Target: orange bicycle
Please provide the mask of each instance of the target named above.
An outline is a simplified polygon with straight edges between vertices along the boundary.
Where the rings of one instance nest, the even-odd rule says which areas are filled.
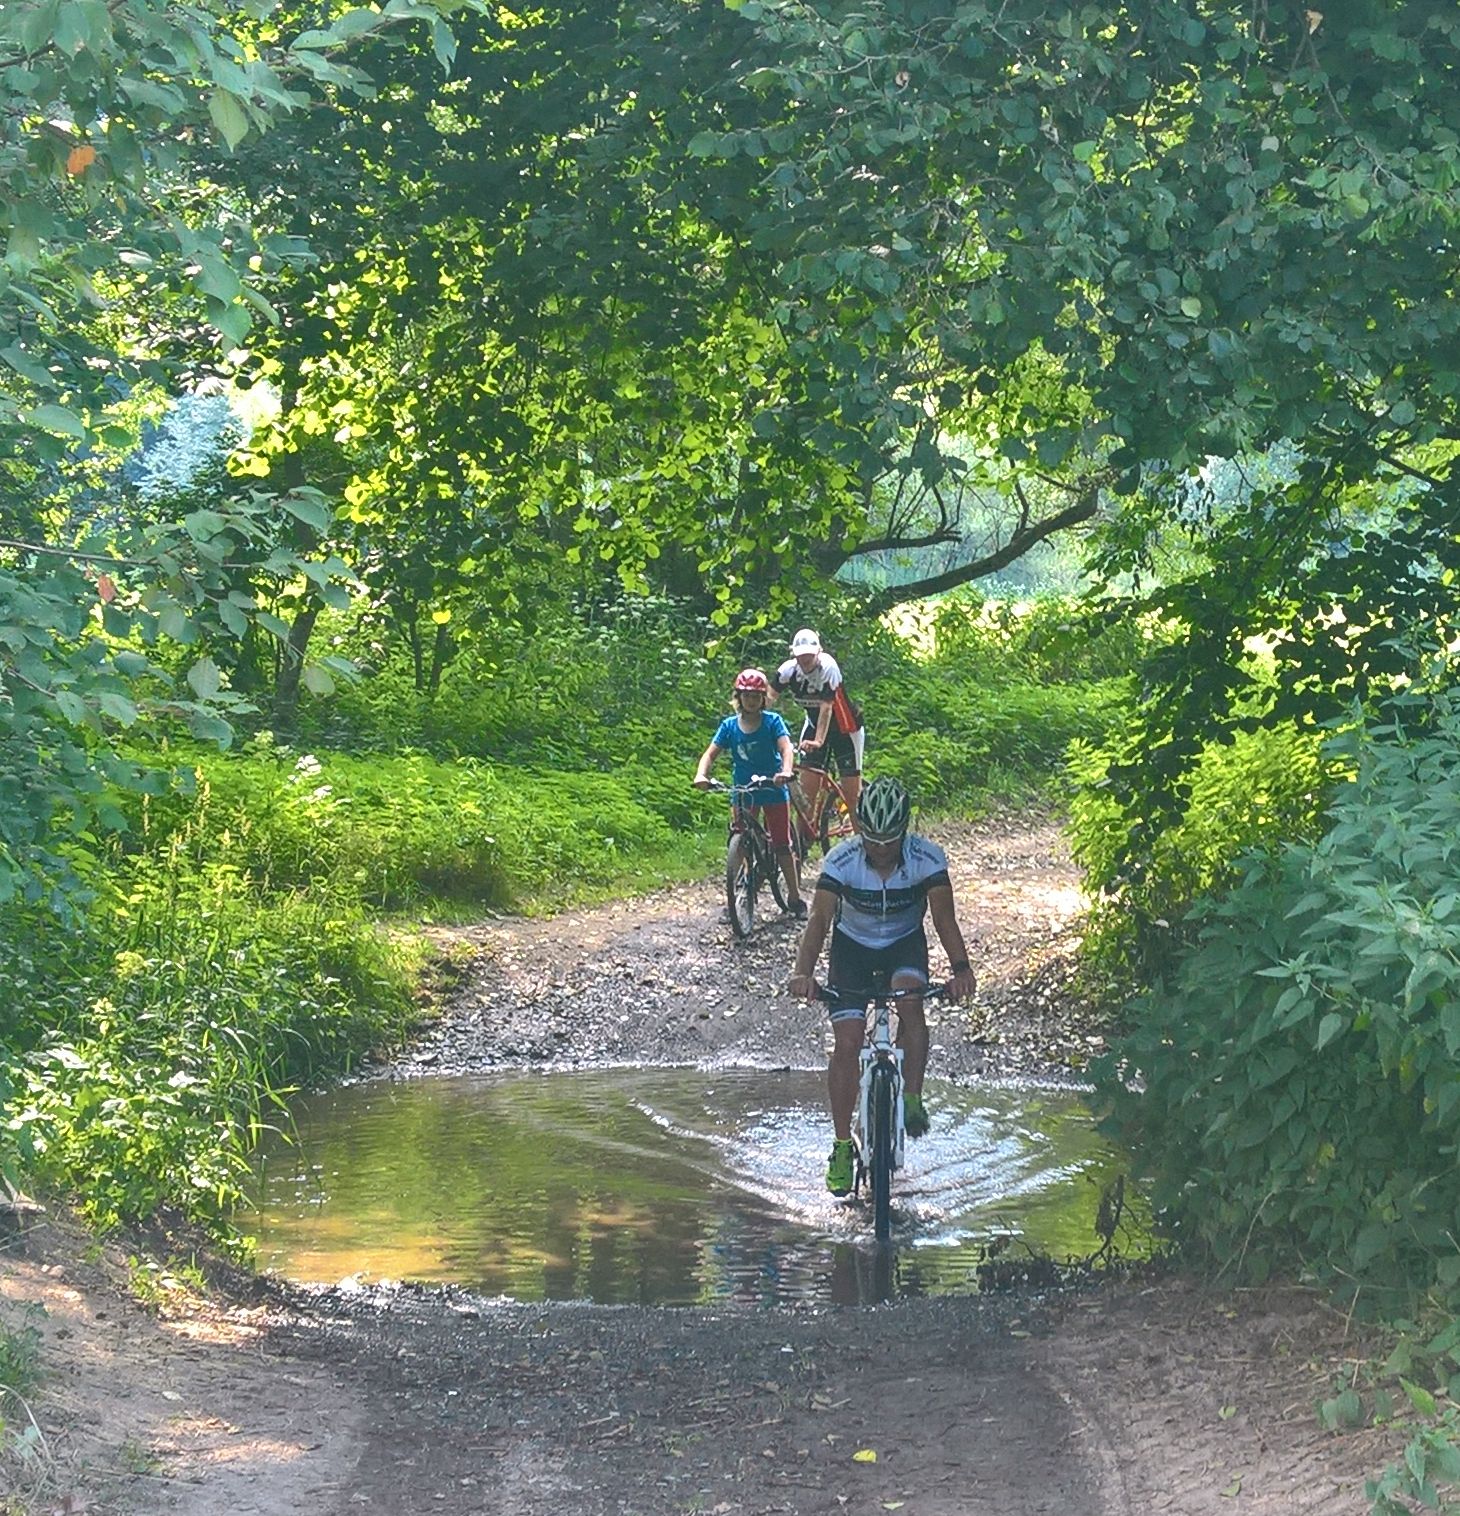
[[[813,797],[808,797],[801,779],[801,768],[794,769],[788,789],[792,811],[792,828],[793,842],[799,863],[806,861],[815,845],[820,844],[822,857],[841,841],[855,833],[852,815],[842,789],[842,779],[824,775],[825,782]]]

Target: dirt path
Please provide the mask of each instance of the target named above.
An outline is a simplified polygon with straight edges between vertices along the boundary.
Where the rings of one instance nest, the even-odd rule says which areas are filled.
[[[664,1516],[906,1512],[906,1516],[1110,1516],[1366,1512],[1361,1483],[1393,1455],[1378,1433],[1335,1437],[1320,1432],[1312,1409],[1351,1369],[1355,1348],[1335,1316],[1301,1293],[1210,1294],[1178,1280],[1042,1298],[1027,1293],[830,1309],[644,1309],[490,1304],[453,1289],[302,1290],[226,1275],[206,1303],[179,1291],[159,1316],[127,1298],[125,1256],[87,1246],[60,1221],[40,1220],[7,1242],[0,1267],[0,1310],[11,1325],[29,1319],[58,1370],[33,1401],[48,1466],[6,1464],[13,1483],[44,1488],[46,1512],[446,1513],[450,1516]],[[732,944],[711,884],[542,922],[498,921],[467,933],[478,954],[443,1021],[390,1076],[518,1065],[716,1061],[812,1065],[822,1058],[820,1018],[778,996],[795,934],[773,921],[746,947]],[[1080,898],[1052,827],[1010,823],[947,832],[957,892],[983,974],[976,1014],[946,1013],[934,1032],[938,1073],[956,1077],[1069,1070],[1099,1039],[1064,988]]]

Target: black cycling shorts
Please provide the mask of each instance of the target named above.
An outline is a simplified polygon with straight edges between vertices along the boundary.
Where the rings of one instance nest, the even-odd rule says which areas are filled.
[[[839,930],[833,929],[828,960],[828,984],[845,997],[828,1008],[831,1022],[864,1017],[869,996],[889,989],[893,974],[902,969],[919,973],[925,986],[928,982],[929,950],[925,931],[921,926],[883,949],[867,947]]]
[[[822,747],[809,754],[802,753],[799,760],[802,767],[814,771],[831,773],[834,777],[845,778],[856,776],[861,773],[864,736],[863,727],[850,734],[839,732],[833,725]],[[808,717],[800,734],[800,743],[815,739],[816,722]]]

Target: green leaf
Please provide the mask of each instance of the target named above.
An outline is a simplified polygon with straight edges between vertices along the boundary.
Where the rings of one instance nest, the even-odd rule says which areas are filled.
[[[72,691],[64,690],[55,693],[55,704],[64,718],[74,724],[81,725],[90,724],[91,714],[84,701]]]
[[[214,126],[230,150],[234,149],[248,134],[250,127],[248,114],[234,93],[216,86],[210,95],[208,105],[209,113]]]
[[[71,410],[57,404],[45,404],[21,414],[21,419],[27,423],[45,428],[49,431],[81,439],[86,437],[86,427],[81,417]]]
[[[335,687],[334,679],[328,671],[316,664],[311,664],[304,669],[301,678],[304,687],[316,695],[325,696],[334,693]]]
[[[1318,1031],[1316,1045],[1318,1049],[1322,1049],[1336,1036],[1343,1030],[1345,1023],[1344,1017],[1337,1012],[1329,1012],[1321,1019]]]
[[[205,701],[213,699],[219,692],[221,685],[221,678],[218,666],[210,656],[204,656],[192,665],[187,674],[187,681],[199,699]]]
[[[1400,1382],[1411,1404],[1420,1414],[1431,1417],[1438,1415],[1438,1405],[1435,1397],[1430,1391],[1419,1385],[1401,1377]]]
[[[280,506],[303,523],[322,533],[329,530],[333,517],[331,506],[321,497],[296,493],[278,498]]]
[[[159,614],[159,631],[165,636],[185,645],[196,641],[197,633],[192,621],[183,609],[176,605],[168,605]]]
[[[125,727],[130,727],[138,721],[140,712],[134,702],[114,691],[103,691],[98,698],[101,710]]]

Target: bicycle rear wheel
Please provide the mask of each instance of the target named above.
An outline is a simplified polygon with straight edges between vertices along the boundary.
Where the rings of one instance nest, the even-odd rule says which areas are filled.
[[[824,797],[819,820],[819,839],[823,856],[841,841],[853,835],[855,830],[850,812],[840,789],[833,786]]]
[[[726,895],[731,927],[735,937],[743,939],[748,937],[753,929],[756,894],[758,889],[757,867],[755,850],[744,833],[735,833],[730,839],[727,851],[726,872]]]
[[[895,1146],[896,1079],[893,1070],[887,1063],[880,1061],[872,1068],[868,1110],[868,1164],[873,1200],[874,1235],[878,1241],[887,1241],[891,1232],[890,1198]]]

